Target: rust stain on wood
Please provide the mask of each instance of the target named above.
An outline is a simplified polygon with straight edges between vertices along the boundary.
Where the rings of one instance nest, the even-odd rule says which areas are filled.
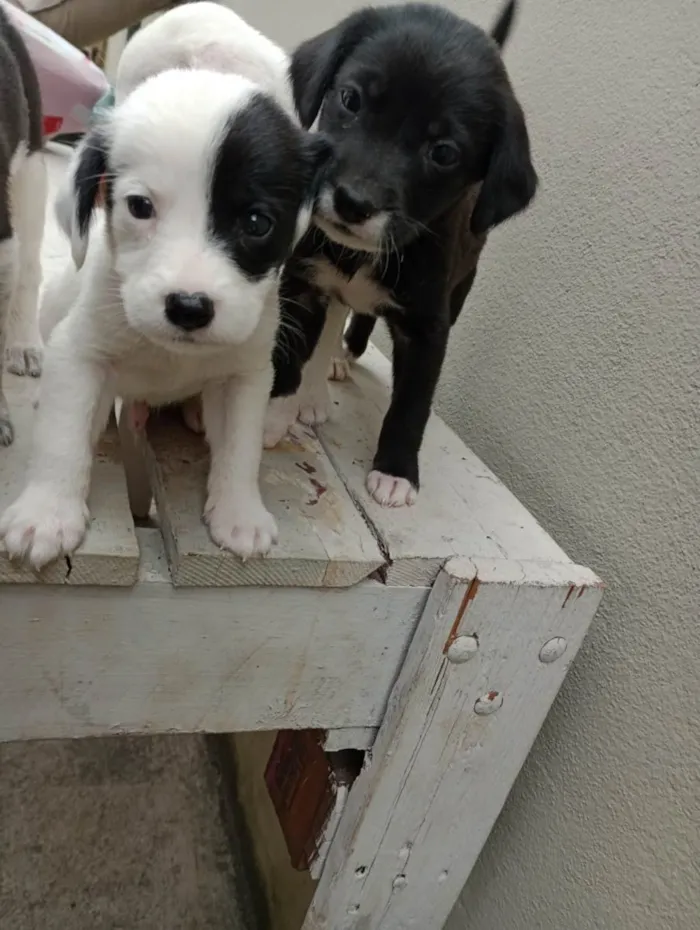
[[[305,462],[296,462],[295,465],[302,470],[307,474],[312,475],[316,473],[316,468],[309,463],[304,461]]]
[[[308,501],[307,503],[312,506],[317,504],[323,495],[327,493],[327,487],[323,485],[315,478],[311,477],[310,482],[313,488],[316,493],[316,497]]]
[[[571,585],[568,590],[567,594],[562,605],[562,609],[564,608],[573,594],[576,589],[576,585]]]
[[[460,605],[458,612],[443,649],[443,654],[447,654],[448,650],[459,634],[459,630],[462,619],[470,603],[476,596],[480,584],[478,578],[474,577],[470,583]]]
[[[584,594],[587,589],[587,585],[583,585],[580,589],[578,593],[577,598],[578,599]]]

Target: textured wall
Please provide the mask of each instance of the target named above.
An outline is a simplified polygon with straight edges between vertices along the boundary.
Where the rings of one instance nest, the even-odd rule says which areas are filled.
[[[492,237],[469,313],[458,329],[441,393],[441,411],[576,559],[594,566],[610,585],[599,616],[474,873],[449,930],[692,930],[700,920],[700,728],[698,722],[700,563],[700,291],[698,222],[700,218],[700,4],[691,0],[532,0],[524,3],[517,34],[506,57],[528,113],[543,186],[532,212]]]
[[[700,732],[698,728],[699,599],[700,339],[698,244],[700,149],[700,2],[687,0],[525,0],[514,41],[507,51],[508,64],[528,115],[543,188],[534,209],[491,238],[469,306],[455,333],[440,395],[440,411],[535,513],[573,557],[596,568],[610,585],[600,614],[474,873],[449,930],[689,930],[698,926]],[[236,0],[236,9],[287,46],[329,24],[358,3],[347,0],[307,0],[283,4]],[[500,4],[495,0],[463,0],[449,5],[486,25]]]

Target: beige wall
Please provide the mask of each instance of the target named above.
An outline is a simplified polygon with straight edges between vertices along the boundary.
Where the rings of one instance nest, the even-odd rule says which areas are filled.
[[[700,148],[700,4],[695,0],[526,0],[507,62],[528,114],[543,189],[533,210],[491,238],[470,304],[455,333],[440,395],[440,410],[578,561],[590,564],[610,583],[602,610],[454,915],[450,930],[691,930],[699,923],[700,748],[698,686],[700,672],[699,493],[700,285],[698,247]],[[241,0],[235,8],[287,46],[330,23],[355,5],[351,0],[309,0],[281,3]],[[450,5],[486,25],[499,5],[495,0],[465,0]]]

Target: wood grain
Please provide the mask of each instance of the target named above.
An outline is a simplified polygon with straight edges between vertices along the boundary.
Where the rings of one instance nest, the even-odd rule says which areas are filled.
[[[417,588],[396,589],[368,579],[348,589],[213,588],[208,590],[172,587],[158,530],[137,530],[144,558],[139,581],[132,589],[17,586],[2,589],[0,623],[0,739],[67,738],[115,733],[218,732],[282,729],[376,728],[428,592]]]
[[[185,428],[173,414],[164,414],[149,425],[149,440],[151,481],[171,566],[173,583],[183,586],[233,586],[244,585],[306,587],[347,587],[361,581],[385,563],[375,537],[360,514],[312,431],[300,429],[296,437],[285,441],[264,455],[261,473],[262,496],[279,524],[280,540],[266,557],[244,562],[214,545],[202,520],[209,457],[205,441]]]
[[[437,416],[433,415],[428,425],[421,455],[421,491],[416,504],[409,508],[384,508],[374,502],[365,489],[365,480],[371,466],[383,417],[389,403],[390,363],[372,346],[352,370],[351,381],[330,384],[334,405],[332,418],[318,430],[323,446],[353,498],[372,525],[389,559],[385,577],[390,584],[431,584],[446,561],[456,556],[569,562],[567,555],[498,479]]]
[[[460,559],[451,561],[439,575],[398,678],[372,753],[372,759],[354,783],[303,930],[441,930],[461,891],[590,624],[602,594],[599,580],[589,571],[574,565]],[[444,655],[453,636],[476,635],[479,645],[472,660],[455,665]],[[547,664],[540,660],[541,647],[553,637],[565,638],[568,647],[560,660]],[[501,708],[483,715],[483,708]]]

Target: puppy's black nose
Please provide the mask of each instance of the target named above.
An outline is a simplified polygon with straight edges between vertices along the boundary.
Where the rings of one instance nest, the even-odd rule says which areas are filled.
[[[172,324],[185,331],[189,332],[204,328],[210,324],[214,316],[214,303],[205,293],[195,293],[177,292],[166,295],[165,304],[165,313],[167,318]]]
[[[378,212],[376,207],[359,193],[345,186],[337,186],[334,192],[334,208],[341,221],[352,224],[358,224],[366,221]]]

